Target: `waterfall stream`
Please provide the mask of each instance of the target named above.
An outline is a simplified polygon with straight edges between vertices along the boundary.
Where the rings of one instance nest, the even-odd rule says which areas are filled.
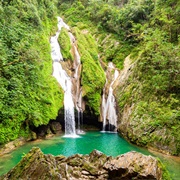
[[[75,113],[74,109],[76,108],[77,112],[78,125],[77,129],[77,133],[80,134],[85,133],[81,129],[81,124],[83,124],[83,112],[85,108],[85,104],[82,97],[82,89],[80,83],[81,64],[80,57],[77,47],[75,38],[71,32],[69,26],[63,22],[63,20],[58,16],[58,30],[55,36],[52,36],[50,40],[51,48],[51,55],[53,62],[53,75],[61,86],[64,91],[64,110],[65,118],[64,116],[65,124],[65,137],[76,137],[75,118]],[[101,111],[101,115],[103,122],[103,131],[107,130],[106,126],[109,125],[108,131],[116,131],[117,125],[116,104],[114,95],[113,94],[113,87],[114,83],[119,75],[119,72],[115,69],[114,64],[110,62],[107,69],[106,74],[106,82],[105,86],[103,90],[102,102]],[[70,77],[61,65],[62,60],[63,62],[63,57],[61,53],[61,48],[58,42],[58,37],[60,33],[62,27],[67,28],[68,32],[71,43],[72,49],[71,47],[71,52],[74,58],[73,65],[73,73]],[[112,71],[115,71],[112,78]],[[111,83],[108,83],[109,79],[111,80]]]
[[[77,137],[76,133],[75,122],[75,116],[74,107],[76,107],[79,115],[79,111],[83,112],[82,101],[82,97],[79,89],[80,89],[79,75],[80,73],[80,65],[81,63],[79,54],[75,45],[75,39],[73,35],[69,32],[69,36],[71,41],[72,46],[74,49],[74,58],[75,58],[74,62],[75,72],[74,77],[75,81],[74,82],[73,77],[68,76],[68,75],[61,65],[61,61],[63,61],[63,57],[61,53],[60,46],[58,42],[58,37],[60,33],[62,27],[66,28],[70,32],[70,29],[68,25],[64,23],[62,19],[58,16],[58,31],[57,31],[55,36],[52,36],[50,40],[51,50],[51,55],[53,62],[53,75],[61,86],[64,91],[64,110],[65,118],[64,116],[65,122],[65,137]],[[75,96],[72,89],[74,84],[76,84],[76,85]]]
[[[106,77],[107,78],[109,71],[110,73],[113,69],[114,71],[114,73],[112,81],[109,86],[108,80],[106,78],[106,82],[105,86],[103,90],[102,103],[101,107],[102,111],[101,116],[102,116],[103,124],[103,130],[101,131],[105,131],[106,129],[106,125],[109,124],[108,130],[116,132],[117,124],[116,104],[114,95],[113,94],[113,87],[114,83],[118,77],[119,75],[119,73],[115,68],[113,64],[113,63],[110,62],[108,65],[108,68],[106,73]]]
[[[81,130],[81,126],[83,123],[83,112],[85,108],[85,104],[82,97],[82,89],[80,85],[80,79],[81,65],[80,56],[76,46],[76,41],[74,36],[69,31],[69,35],[73,49],[74,55],[74,70],[75,68],[74,78],[73,83],[74,81],[75,92],[74,97],[75,95],[75,106],[77,111],[78,121],[78,126],[77,130],[76,130],[78,134],[84,134],[84,132],[85,131]]]

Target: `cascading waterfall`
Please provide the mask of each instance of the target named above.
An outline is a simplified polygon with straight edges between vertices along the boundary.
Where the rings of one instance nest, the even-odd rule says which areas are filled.
[[[109,124],[109,132],[112,128],[110,127],[113,127],[113,131],[116,131],[117,125],[116,105],[115,98],[113,94],[113,87],[114,83],[118,77],[119,76],[119,72],[117,71],[113,65],[114,64],[110,62],[108,65],[108,69],[107,72],[112,70],[115,70],[112,82],[111,83],[109,86],[107,98],[106,97],[106,91],[108,84],[108,82],[106,78],[106,83],[104,89],[103,88],[102,104],[101,108],[102,110],[102,114],[101,114],[103,122],[103,130],[101,131],[105,131],[106,129],[106,125]],[[109,73],[105,73],[107,74]],[[108,119],[108,123],[107,121]]]
[[[80,126],[81,126],[82,123],[83,125],[83,111],[85,107],[84,102],[82,96],[82,90],[80,84],[80,79],[81,65],[80,56],[76,46],[76,42],[75,38],[72,34],[72,33],[69,32],[69,35],[73,49],[74,55],[74,67],[75,71],[74,76],[74,81],[73,79],[75,90],[74,96],[75,98],[74,102],[77,112],[78,120],[78,124],[77,133],[80,134],[84,134],[84,131],[82,131]]]
[[[84,134],[84,132],[81,128],[81,125],[83,128],[83,110],[85,105],[84,104],[82,97],[82,90],[80,90],[80,91],[77,103],[77,108],[76,108],[78,112],[78,126],[77,133],[80,134]]]
[[[76,39],[70,31],[70,29],[68,25],[64,23],[62,19],[58,16],[58,30],[55,36],[52,36],[50,40],[51,48],[51,56],[53,60],[53,75],[57,80],[61,86],[64,91],[64,99],[65,121],[65,136],[69,136],[71,137],[76,136],[75,121],[75,116],[74,107],[77,111],[78,121],[78,127],[77,131],[79,134],[84,133],[80,128],[80,126],[83,122],[83,111],[85,108],[85,104],[82,97],[82,89],[80,85],[80,79],[81,65],[80,56],[77,49],[76,43]],[[116,105],[115,99],[113,95],[113,85],[117,78],[119,74],[111,62],[110,64],[109,62],[107,71],[115,70],[113,79],[110,85],[108,84],[107,79],[105,87],[103,91],[102,104],[102,114],[101,114],[103,121],[103,132],[107,124],[109,124],[109,131],[112,125],[116,131],[117,124]],[[68,76],[68,75],[61,65],[61,61],[63,61],[63,57],[61,53],[60,48],[58,41],[58,37],[60,33],[62,26],[68,30],[70,40],[71,40],[72,50],[74,57],[73,67],[74,71],[73,77]],[[107,94],[107,86],[109,85],[108,90]],[[109,73],[106,73],[106,77],[107,75]]]
[[[65,120],[65,136],[68,137],[76,137],[75,123],[74,106],[72,91],[72,83],[71,79],[66,72],[62,67],[60,61],[63,61],[63,58],[61,53],[60,48],[58,41],[58,37],[60,33],[62,27],[66,28],[66,29],[70,30],[69,26],[65,24],[61,18],[59,16],[58,18],[58,31],[57,31],[55,36],[51,37],[50,41],[51,47],[51,55],[53,62],[53,75],[61,86],[64,91],[64,102]]]

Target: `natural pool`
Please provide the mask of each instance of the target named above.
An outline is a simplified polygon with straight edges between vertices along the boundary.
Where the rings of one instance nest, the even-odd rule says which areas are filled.
[[[180,163],[179,158],[175,159],[165,156],[160,155],[162,154],[155,155],[147,151],[146,149],[140,148],[129,143],[117,134],[113,133],[103,133],[96,131],[90,131],[85,134],[80,136],[77,138],[65,138],[61,136],[54,137],[46,140],[40,140],[28,143],[9,154],[2,157],[0,157],[0,175],[1,175],[7,172],[18,163],[23,155],[28,152],[33,146],[40,147],[42,151],[46,154],[50,154],[57,155],[61,154],[67,156],[69,156],[77,153],[82,154],[89,154],[92,150],[96,149],[108,155],[115,156],[131,151],[137,151],[142,153],[148,155],[158,156],[166,166],[173,177],[173,180],[177,180],[180,179]]]

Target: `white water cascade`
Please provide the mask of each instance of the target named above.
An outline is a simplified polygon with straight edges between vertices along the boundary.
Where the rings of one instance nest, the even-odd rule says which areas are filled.
[[[115,127],[113,131],[116,131],[117,126],[117,122],[116,105],[115,98],[113,94],[113,87],[114,83],[118,77],[119,76],[119,72],[117,71],[113,65],[114,64],[110,62],[108,65],[108,70],[107,68],[106,77],[108,73],[108,72],[114,70],[115,70],[114,75],[112,81],[109,86],[108,86],[108,82],[106,78],[106,83],[104,89],[103,88],[102,104],[101,106],[102,112],[101,114],[103,122],[103,130],[101,131],[105,131],[106,125],[109,124],[109,132],[111,129],[110,125],[111,126]],[[108,92],[107,89],[107,87],[108,88]]]
[[[78,126],[77,133],[80,134],[84,134],[85,132],[81,129],[81,125],[83,128],[83,111],[85,107],[85,106],[82,96],[82,91],[80,88],[79,98],[78,96],[77,103],[77,107],[76,108],[78,112]]]
[[[75,127],[75,121],[74,108],[74,104],[72,92],[72,84],[71,77],[69,77],[65,70],[62,67],[60,61],[63,61],[63,58],[61,53],[60,48],[58,41],[58,37],[60,33],[62,27],[66,28],[66,29],[70,30],[69,26],[65,24],[61,18],[59,16],[58,19],[58,31],[57,31],[55,36],[51,37],[50,41],[51,47],[51,55],[53,62],[53,75],[61,86],[64,91],[64,102],[65,120],[65,136],[68,137],[77,137]]]
[[[76,130],[78,134],[84,134],[84,131],[80,129],[82,128],[80,127],[83,123],[83,112],[85,108],[85,104],[82,97],[82,90],[80,84],[80,79],[81,65],[80,57],[79,53],[77,49],[76,42],[75,38],[71,32],[69,32],[69,35],[74,54],[74,68],[75,70],[73,82],[75,88],[74,91],[74,103],[77,111],[78,121],[78,126],[77,130]]]

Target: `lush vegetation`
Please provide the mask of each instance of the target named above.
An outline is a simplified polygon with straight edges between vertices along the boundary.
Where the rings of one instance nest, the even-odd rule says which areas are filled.
[[[52,61],[50,55],[51,49],[50,51],[49,39],[50,35],[55,32],[54,28],[57,22],[56,17],[56,10],[54,2],[45,0],[37,1],[36,0],[30,1],[9,0],[9,1],[0,1],[0,12],[1,16],[0,23],[0,90],[0,144],[4,143],[17,138],[20,136],[29,136],[29,128],[32,126],[37,126],[48,123],[50,119],[55,119],[57,115],[59,108],[62,107],[62,100],[63,96],[55,79],[51,76],[52,72]]]
[[[180,4],[177,0],[159,1],[148,0],[110,1],[97,1],[93,0],[89,1],[84,0],[78,1],[65,1],[61,0],[60,5],[61,13],[69,24],[74,27],[78,27],[83,32],[91,32],[98,43],[98,49],[100,60],[104,67],[106,62],[111,61],[115,63],[118,68],[122,69],[124,58],[131,53],[131,60],[136,64],[130,77],[124,86],[117,89],[117,96],[119,107],[120,122],[124,111],[127,107],[131,107],[132,111],[129,118],[130,123],[126,130],[126,135],[131,141],[144,146],[153,146],[164,150],[176,155],[180,153],[180,146],[179,142],[180,138],[179,132],[180,126],[179,100],[180,84],[180,75],[179,71],[180,67],[179,39],[180,27]],[[125,131],[122,127],[121,131]]]
[[[58,42],[59,42],[61,48],[61,52],[64,60],[72,60],[73,58],[72,59],[71,48],[71,42],[69,37],[68,30],[64,28],[62,28],[60,34],[58,38]]]
[[[50,76],[52,69],[50,54],[49,37],[55,32],[57,9],[68,25],[72,26],[72,31],[77,40],[77,44],[81,57],[82,64],[81,83],[83,87],[83,96],[92,112],[98,115],[102,90],[105,80],[104,74],[100,64],[106,69],[106,65],[108,61],[112,61],[119,69],[123,69],[123,61],[128,54],[135,65],[129,78],[123,87],[117,88],[117,97],[119,108],[119,123],[121,123],[123,112],[129,107],[131,107],[127,129],[121,129],[131,141],[144,146],[151,146],[163,148],[167,147],[171,154],[180,154],[180,116],[179,109],[180,75],[180,50],[179,46],[180,20],[180,2],[176,0],[123,0],[119,1],[113,0],[106,1],[100,0],[82,0],[76,1],[70,0],[66,1],[62,0],[57,1],[43,0],[38,1],[34,0],[27,0],[22,2],[18,0],[10,0],[5,2],[0,2],[0,11],[1,15],[0,24],[0,41],[1,99],[1,119],[0,126],[1,130],[0,135],[1,143],[17,138],[23,128],[26,127],[22,132],[28,131],[28,127],[32,125],[37,126],[43,124],[47,124],[49,120],[55,118],[57,111],[62,105],[59,100],[63,98],[54,79]],[[67,30],[63,29],[58,41],[62,46],[62,52],[65,59],[72,59],[70,52],[70,43]]]
[[[79,52],[80,52],[82,65],[81,80],[82,87],[83,91],[83,97],[85,100],[87,105],[91,111],[97,115],[101,114],[100,113],[101,95],[101,93],[105,83],[105,74],[100,64],[98,57],[98,49],[97,44],[93,38],[90,32],[87,31],[83,33],[84,32],[80,31],[76,26],[73,30],[73,31],[77,39]]]
[[[166,150],[173,154],[180,154],[180,146],[179,142],[180,138],[180,112],[179,106],[180,76],[179,72],[180,66],[180,52],[178,35],[180,31],[180,27],[179,25],[180,19],[177,17],[179,4],[175,1],[164,3],[157,1],[150,16],[148,21],[146,21],[142,24],[134,24],[132,29],[135,36],[134,38],[139,40],[138,47],[135,48],[132,54],[132,58],[136,61],[137,64],[132,75],[123,89],[119,91],[119,103],[122,113],[124,108],[129,104],[131,106],[134,104],[129,127],[127,131],[127,136],[133,142],[142,145],[152,146]]]

